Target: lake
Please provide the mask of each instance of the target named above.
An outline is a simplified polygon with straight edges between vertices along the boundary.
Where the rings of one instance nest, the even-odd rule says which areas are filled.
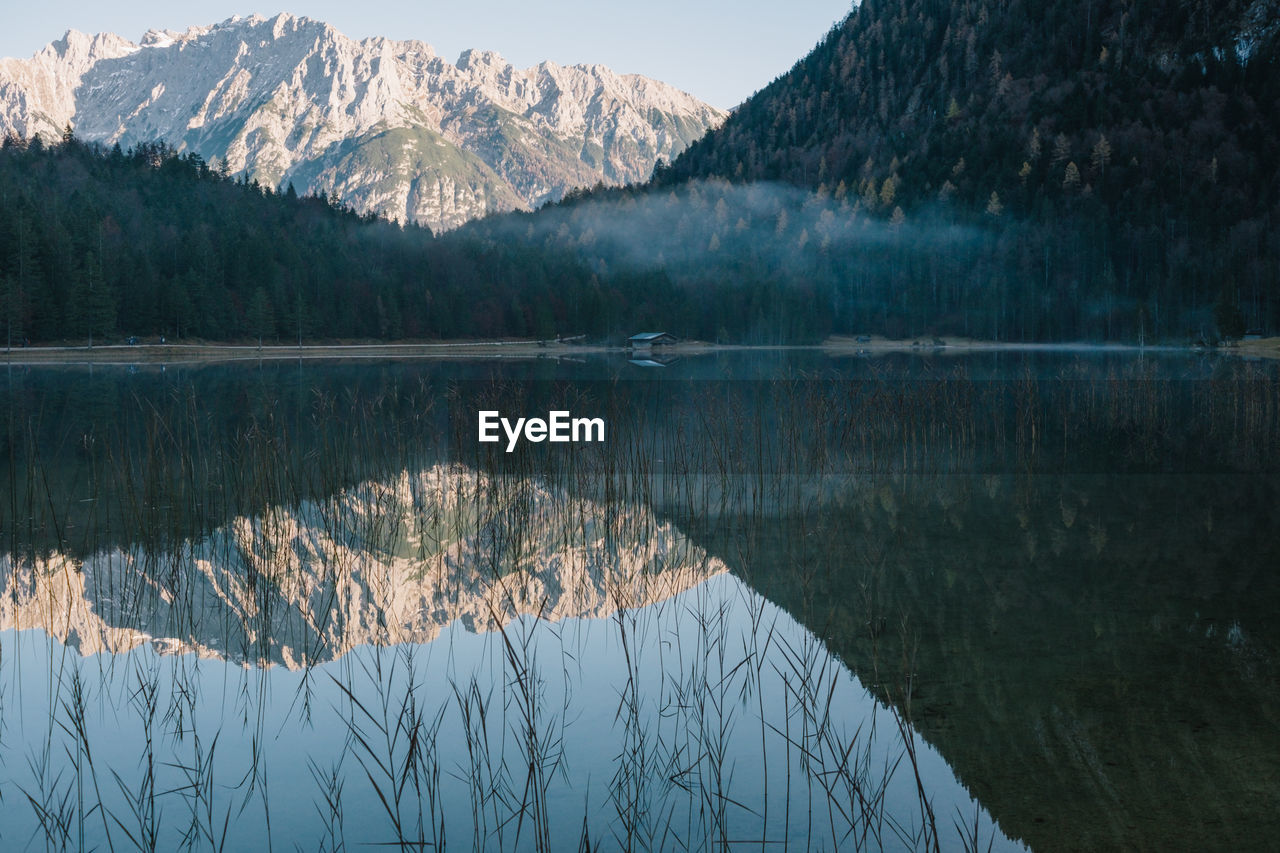
[[[1069,350],[829,354],[814,350],[728,351],[645,365],[619,356],[461,361],[249,362],[226,365],[6,366],[0,468],[0,847],[24,849],[279,849],[676,850],[1269,849],[1280,828],[1280,365],[1215,354]],[[478,412],[536,418],[559,410],[606,424],[604,442],[478,442]]]

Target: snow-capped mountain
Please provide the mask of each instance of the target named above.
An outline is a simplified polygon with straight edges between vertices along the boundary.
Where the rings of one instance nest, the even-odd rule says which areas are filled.
[[[0,132],[58,138],[69,123],[81,139],[122,144],[162,140],[277,188],[292,182],[298,191],[335,194],[359,210],[446,229],[490,212],[533,207],[576,186],[643,180],[659,157],[669,159],[724,118],[724,113],[670,86],[638,75],[621,75],[599,65],[564,67],[548,61],[521,71],[492,52],[467,50],[452,65],[423,42],[376,38],[354,41],[323,22],[281,13],[271,18],[237,18],[183,32],[149,31],[137,45],[112,33],[89,36],[72,30],[27,60],[0,59]]]

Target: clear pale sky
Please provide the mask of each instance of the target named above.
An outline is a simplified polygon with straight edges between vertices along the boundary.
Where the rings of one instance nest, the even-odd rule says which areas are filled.
[[[849,0],[795,0],[786,4],[771,0],[651,0],[637,3],[612,0],[483,0],[479,2],[427,0],[273,0],[275,7],[246,6],[235,0],[196,0],[180,4],[165,0],[0,0],[0,56],[26,58],[71,28],[90,33],[110,31],[135,41],[149,28],[182,29],[255,13],[270,16],[281,10],[326,21],[353,38],[380,36],[426,41],[451,62],[465,48],[493,49],[520,68],[547,59],[563,64],[601,63],[621,73],[639,73],[668,82],[720,108],[732,107],[788,69],[852,8]]]

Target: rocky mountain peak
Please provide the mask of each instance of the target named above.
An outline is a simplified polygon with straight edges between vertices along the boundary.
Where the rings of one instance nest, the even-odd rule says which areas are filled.
[[[463,71],[472,71],[485,68],[496,68],[503,69],[513,67],[501,55],[493,51],[470,48],[461,52],[455,64],[456,68]]]
[[[59,135],[69,121],[82,139],[125,145],[161,140],[269,185],[337,196],[357,209],[446,229],[494,211],[533,208],[578,186],[644,180],[659,157],[670,159],[724,118],[723,113],[665,84],[635,75],[618,75],[601,65],[560,66],[548,61],[521,71],[493,51],[470,49],[449,65],[425,42],[372,38],[354,41],[322,21],[281,13],[267,19],[257,15],[179,31],[150,30],[138,46],[110,33],[92,37],[72,31],[31,59],[0,61],[0,133]]]
[[[60,62],[73,67],[125,55],[138,48],[126,39],[110,33],[91,35],[69,28],[62,38],[51,43],[35,55],[31,61]]]

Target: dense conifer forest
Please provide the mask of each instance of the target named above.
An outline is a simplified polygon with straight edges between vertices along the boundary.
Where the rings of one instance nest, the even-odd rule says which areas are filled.
[[[1238,335],[1247,327],[1280,328],[1280,49],[1280,5],[1272,0],[1089,0],[1085,2],[934,0],[866,0],[793,69],[753,97],[654,179],[663,186],[713,176],[737,183],[777,180],[848,200],[854,212],[888,221],[945,220],[986,228],[994,237],[981,266],[1007,284],[996,335],[1014,338],[1104,337],[1114,338]],[[963,299],[932,303],[920,292],[913,299],[923,316],[944,327]]]
[[[673,290],[618,275],[601,284],[572,253],[537,250],[460,233],[436,239],[425,229],[401,226],[354,213],[333,199],[301,197],[232,178],[195,155],[180,155],[160,143],[120,151],[82,143],[69,133],[57,144],[9,139],[0,152],[0,345],[137,338],[288,341],[346,339],[549,337],[570,328],[605,335],[625,306],[630,321],[672,313]]]

